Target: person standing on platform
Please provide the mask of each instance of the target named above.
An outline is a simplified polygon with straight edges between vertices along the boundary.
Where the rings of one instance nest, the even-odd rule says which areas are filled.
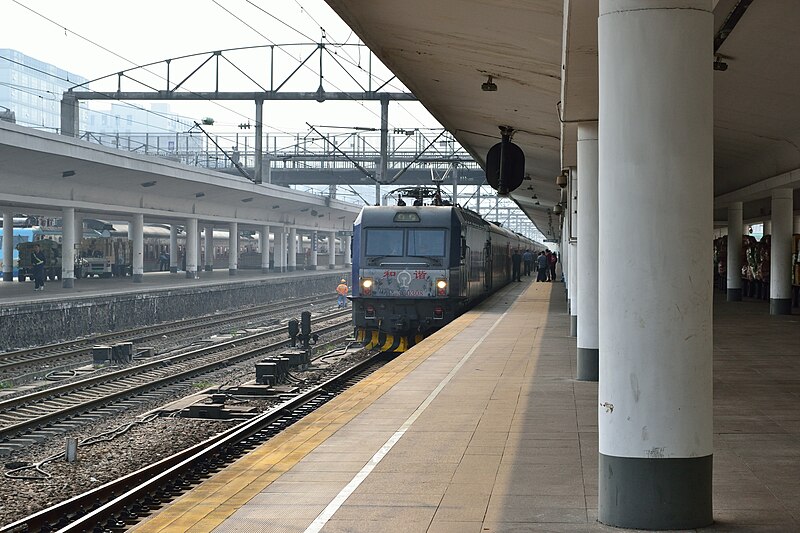
[[[532,271],[533,260],[533,256],[532,252],[527,248],[523,254],[522,253],[522,258],[524,262],[524,276],[530,276]]]
[[[159,269],[160,271],[169,270],[169,258],[166,252],[162,251],[159,257]]]
[[[514,249],[511,256],[512,262],[512,280],[517,280],[515,281],[521,282],[520,276],[521,276],[521,268],[522,257],[520,254],[518,249]]]
[[[537,282],[543,282],[547,281],[547,271],[549,267],[547,256],[546,256],[544,251],[541,251],[537,259]]]
[[[44,290],[45,278],[45,270],[46,256],[41,250],[39,244],[34,244],[33,251],[31,254],[31,263],[33,266],[33,277],[35,282],[35,286],[34,290],[37,291]]]
[[[557,281],[556,278],[556,267],[558,260],[557,252],[553,251],[550,257],[550,280],[553,282]]]
[[[552,255],[550,250],[546,250],[545,254],[546,260],[546,261],[545,281],[549,282],[552,281],[550,274],[550,269],[551,257]]]
[[[347,304],[346,303],[346,297],[348,293],[348,287],[345,279],[341,279],[340,284],[337,286],[336,291],[338,295],[337,300],[338,308],[346,308]]]

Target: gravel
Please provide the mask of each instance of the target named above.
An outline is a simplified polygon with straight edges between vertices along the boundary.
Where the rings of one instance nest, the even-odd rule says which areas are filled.
[[[41,467],[52,477],[47,479],[25,480],[4,478],[0,484],[0,524],[7,524],[152,463],[181,450],[205,440],[239,422],[180,418],[156,418],[143,423],[135,423],[150,411],[211,386],[230,386],[254,380],[254,372],[252,362],[230,366],[197,378],[195,382],[172,388],[158,400],[140,404],[138,408],[129,410],[123,414],[99,420],[90,426],[83,426],[49,441],[31,446],[4,458],[4,472],[21,463],[32,464],[54,455],[64,453],[64,437],[76,437],[81,444],[87,438],[129,424],[134,424],[128,431],[112,440],[84,446],[79,444],[77,461],[70,464],[60,458]],[[293,371],[293,375],[306,381],[310,385],[320,382],[367,357],[364,352],[337,358],[331,356],[326,367],[303,372]],[[249,405],[265,411],[272,402],[261,398],[236,404]],[[229,333],[236,328],[227,324],[224,332]],[[345,353],[340,346],[332,354]],[[325,367],[326,361],[319,361],[318,366]],[[329,311],[319,306],[318,312]],[[172,349],[181,350],[172,342]],[[252,322],[246,329],[253,328]]]

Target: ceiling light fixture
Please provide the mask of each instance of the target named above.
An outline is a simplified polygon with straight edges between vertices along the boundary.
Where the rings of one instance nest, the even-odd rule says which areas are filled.
[[[153,180],[155,181],[150,181],[141,183],[141,186],[147,188],[156,185],[157,181]]]
[[[203,192],[199,192],[195,193],[195,195],[196,198],[200,198],[205,196],[205,193]]]
[[[62,176],[63,178],[70,177],[76,175],[76,172],[73,170],[62,171]]]
[[[246,202],[244,203],[251,202],[253,199],[253,197],[249,197],[242,199],[241,202]]]

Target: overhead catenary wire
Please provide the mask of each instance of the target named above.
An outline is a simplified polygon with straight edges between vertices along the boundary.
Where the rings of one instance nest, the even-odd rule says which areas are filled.
[[[159,74],[146,69],[145,66],[139,64],[76,32],[22,3],[18,0],[12,0],[14,3],[49,22],[91,44],[121,59],[138,68],[145,68],[145,71],[164,80],[165,78]],[[211,99],[206,99],[208,102],[248,120],[252,118]],[[263,125],[270,129],[284,133],[288,133],[276,127],[266,124],[262,122]],[[144,108],[139,109],[159,115],[155,111]],[[108,94],[98,91],[93,91],[87,87],[87,89],[98,94],[103,94],[108,96]],[[189,93],[197,95],[196,92],[186,89]],[[74,82],[67,79],[63,81]]]
[[[245,1],[261,12],[277,21],[288,28],[312,42],[315,40],[303,32],[256,4],[251,0]],[[220,5],[216,0],[212,0],[215,4],[219,5],[244,24],[273,45],[274,42],[247,23]],[[323,32],[323,38],[335,47],[339,45],[330,42],[327,36],[327,32],[303,6],[297,2],[303,12],[311,18],[320,28]],[[403,106],[401,102],[396,102],[404,112],[408,114],[420,124],[424,124],[420,119]],[[341,58],[365,73],[359,62],[357,64],[351,57],[349,59]],[[360,105],[375,116],[379,117],[378,113],[371,110],[362,102],[354,100]],[[366,72],[370,77],[378,82],[385,83],[385,81],[370,72]],[[307,65],[303,65],[315,74],[319,74]],[[342,91],[337,86],[330,82],[335,89]],[[400,91],[401,89],[392,85],[388,85]]]
[[[330,34],[323,25],[319,23],[315,17],[311,15],[310,11],[301,4],[298,0],[294,0],[304,14],[310,18],[322,31],[322,38],[336,48],[341,48],[347,58],[342,59],[363,72],[365,72],[359,61],[357,61],[341,46],[334,42],[329,38]],[[380,78],[371,72],[366,72],[370,77],[381,84],[386,84],[390,87],[396,90],[402,90],[402,89]],[[409,110],[400,102],[397,103],[401,109],[420,124],[425,124]],[[352,29],[344,43],[345,45],[353,34]],[[252,4],[251,0],[246,1]],[[290,25],[289,27],[294,30]]]
[[[73,83],[73,81],[37,68],[1,55],[0,58],[23,67],[60,80]],[[162,118],[165,118],[169,120],[174,120],[180,124],[188,128],[192,126],[187,123],[176,120],[168,115],[165,115],[156,111],[132,104],[129,102],[124,102],[132,107],[148,113],[151,113]],[[115,99],[110,93],[88,89],[91,92]]]
[[[56,94],[52,91],[41,89],[32,88],[25,86],[4,82],[0,82],[0,85],[15,89],[26,94],[40,98],[47,101],[60,102]],[[155,129],[164,131],[166,133],[175,133],[174,130],[143,122],[130,119],[130,123],[144,126]],[[105,116],[113,118],[119,118],[118,115],[95,109],[90,109],[91,112],[101,116]],[[48,98],[35,93],[42,92],[55,96],[52,98]],[[122,105],[131,106],[134,110],[139,108],[123,101]],[[161,118],[167,117],[170,120],[178,122],[174,117],[160,115]],[[27,124],[35,125],[32,122]],[[180,116],[176,114],[175,116]]]
[[[211,1],[237,20],[256,33],[272,45],[277,44],[268,37],[228,9],[223,6],[216,0]],[[251,5],[263,13],[267,15],[301,35],[313,43],[315,41],[308,36],[290,25],[251,1],[245,0]],[[379,114],[369,108],[363,103],[351,97],[351,100],[362,106],[366,110],[380,119]],[[316,75],[323,76],[303,61],[298,68],[302,67],[310,71]],[[338,91],[345,93],[335,83],[327,82]],[[298,60],[288,52],[279,47],[279,49],[293,59]],[[323,52],[320,49],[320,54]]]

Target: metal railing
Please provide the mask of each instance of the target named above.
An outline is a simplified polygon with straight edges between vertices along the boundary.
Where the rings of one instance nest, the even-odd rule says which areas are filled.
[[[255,168],[255,135],[237,132],[213,134],[213,141],[199,133],[104,133],[85,131],[79,137],[84,140],[117,149],[165,158],[188,165],[219,169],[234,168],[232,160],[240,162],[245,168]],[[264,164],[273,169],[289,170],[338,169],[354,169],[354,160],[367,168],[377,168],[380,160],[380,131],[359,131],[348,133],[333,133],[322,136],[312,133],[264,135]],[[438,141],[425,150],[441,131],[432,129],[396,130],[388,136],[388,161],[402,167],[413,162],[412,168],[431,168],[443,171],[453,163],[457,163],[461,168],[479,169],[472,156],[446,131]],[[216,146],[222,146],[228,157]]]

